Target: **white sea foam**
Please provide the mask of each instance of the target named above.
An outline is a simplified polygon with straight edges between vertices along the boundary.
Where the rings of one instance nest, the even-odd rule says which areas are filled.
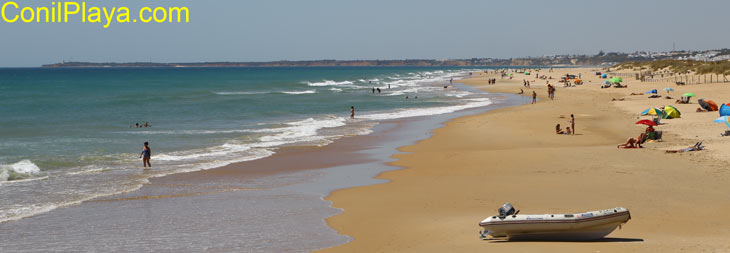
[[[466,91],[458,91],[454,92],[449,92],[445,94],[446,96],[453,97],[462,98],[469,95],[473,94],[473,93]]]
[[[0,222],[10,221],[13,220],[17,220],[28,217],[43,213],[48,212],[59,207],[54,204],[38,204],[31,206],[21,206],[0,212]]]
[[[203,149],[189,150],[159,154],[154,156],[154,160],[167,161],[209,160],[226,160],[234,156],[259,152],[263,149],[275,147],[293,143],[320,141],[328,137],[318,135],[318,130],[325,128],[331,128],[345,125],[345,118],[330,117],[319,119],[309,118],[304,120],[286,123],[284,127],[243,130],[249,133],[259,133],[268,134],[259,138],[261,142],[245,143],[226,143],[222,145]],[[263,155],[269,156],[266,150]]]
[[[37,165],[26,159],[12,164],[0,165],[0,182],[11,180],[16,177],[23,178],[30,177],[41,172],[40,168]]]
[[[234,145],[227,143],[222,145],[204,149],[194,150],[189,150],[155,155],[154,160],[169,161],[194,160],[207,157],[220,157],[232,154],[233,153],[246,151],[251,149],[251,146],[241,145]]]
[[[332,117],[334,118],[320,119],[309,118],[305,120],[287,123],[288,127],[274,129],[282,131],[280,133],[261,137],[261,141],[267,142],[278,141],[289,141],[298,140],[307,137],[313,137],[317,135],[317,131],[323,128],[330,128],[342,126],[346,124],[344,118],[336,117]],[[309,142],[311,139],[307,139]]]
[[[305,91],[284,91],[281,93],[288,94],[296,95],[301,94],[312,94],[317,92],[314,90],[307,90]]]
[[[339,88],[333,88],[335,87],[329,89],[329,90],[337,92],[341,92],[343,90]]]
[[[93,174],[105,172],[111,170],[107,168],[90,168],[92,169],[87,169],[79,171],[71,172],[65,174],[67,175],[78,175]]]
[[[408,109],[391,112],[368,114],[360,116],[358,117],[373,120],[383,120],[403,118],[434,115],[449,113],[466,109],[481,107],[486,106],[492,104],[491,100],[487,98],[479,98],[477,99],[466,99],[469,103],[461,105],[448,106],[438,107],[422,108],[414,109]]]
[[[269,92],[214,92],[215,94],[220,95],[250,95],[261,94],[265,94]]]
[[[310,86],[327,86],[346,85],[351,85],[355,83],[351,81],[342,81],[338,82],[331,80],[323,80],[325,81],[317,82],[302,82]]]

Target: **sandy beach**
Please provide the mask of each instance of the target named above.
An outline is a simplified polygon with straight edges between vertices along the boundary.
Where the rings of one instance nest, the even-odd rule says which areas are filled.
[[[493,92],[516,94],[522,88],[527,96],[536,90],[540,102],[531,106],[525,97],[525,105],[497,110],[478,115],[459,118],[434,131],[433,137],[400,149],[405,153],[394,156],[397,160],[391,164],[405,169],[382,173],[378,178],[392,182],[335,191],[327,199],[344,212],[326,221],[340,233],[354,237],[352,242],[324,250],[328,252],[465,252],[486,251],[511,252],[541,251],[556,252],[625,252],[730,251],[730,220],[719,218],[730,210],[729,144],[719,135],[728,127],[712,122],[719,114],[695,112],[697,98],[704,97],[722,103],[730,102],[730,91],[725,84],[703,84],[682,86],[666,83],[643,83],[624,77],[627,88],[599,89],[601,80],[589,69],[556,69],[551,74],[542,69],[541,73],[556,78],[568,73],[582,76],[585,84],[577,87],[563,87],[554,79],[550,81],[558,87],[555,100],[547,99],[545,81],[527,78],[533,82],[530,90],[522,87],[523,76],[519,74],[512,80],[498,79],[496,85],[487,85],[488,75],[477,75],[462,82]],[[605,239],[597,242],[513,242],[480,240],[478,221],[495,214],[503,202],[510,202],[524,213],[569,213],[623,206],[631,211],[633,219]],[[617,149],[616,145],[640,134],[645,129],[635,125],[641,111],[650,107],[674,103],[674,99],[650,98],[630,94],[672,86],[676,91],[668,94],[676,98],[686,91],[699,95],[691,104],[675,106],[683,113],[680,119],[664,120],[657,130],[664,131],[663,141],[646,143],[643,149]],[[554,131],[556,123],[566,127],[571,113],[576,115],[576,135],[556,135]],[[665,150],[687,147],[703,140],[707,150],[668,155]],[[613,97],[624,101],[612,101]]]

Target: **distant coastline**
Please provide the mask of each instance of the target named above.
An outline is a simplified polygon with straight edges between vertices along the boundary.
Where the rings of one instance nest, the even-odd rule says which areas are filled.
[[[319,60],[251,62],[207,62],[173,63],[137,62],[122,63],[110,62],[105,63],[87,62],[65,62],[41,65],[45,68],[92,68],[111,67],[115,68],[136,67],[326,67],[349,66],[377,66],[390,67],[407,66],[438,67],[453,66],[457,67],[482,66],[610,66],[627,62],[644,62],[668,59],[706,61],[723,61],[730,58],[730,49],[719,49],[715,50],[693,51],[649,52],[620,53],[616,52],[603,53],[602,51],[595,55],[560,55],[503,59],[489,58],[454,59],[443,60],[425,59],[381,60]]]

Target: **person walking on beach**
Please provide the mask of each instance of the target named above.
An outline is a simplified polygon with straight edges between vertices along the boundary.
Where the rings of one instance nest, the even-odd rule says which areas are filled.
[[[536,102],[536,97],[537,95],[535,91],[533,91],[532,96],[532,104],[535,104]]]
[[[151,168],[150,160],[151,156],[151,150],[149,147],[149,146],[148,142],[144,142],[144,146],[142,151],[140,155],[140,159],[141,157],[143,161],[143,167],[147,167],[149,166]]]
[[[372,89],[372,93],[375,94],[375,90],[376,91],[374,87]]]
[[[575,135],[576,128],[575,127],[575,119],[573,114],[571,114],[571,118],[569,122],[570,122],[572,131],[572,135]]]
[[[355,115],[355,111],[354,106],[351,106],[350,114],[350,118],[353,119],[354,119]]]

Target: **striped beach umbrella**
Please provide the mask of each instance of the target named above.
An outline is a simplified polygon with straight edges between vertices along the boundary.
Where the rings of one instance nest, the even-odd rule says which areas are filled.
[[[664,112],[660,109],[656,108],[649,108],[641,113],[641,115],[654,115],[663,116]]]

